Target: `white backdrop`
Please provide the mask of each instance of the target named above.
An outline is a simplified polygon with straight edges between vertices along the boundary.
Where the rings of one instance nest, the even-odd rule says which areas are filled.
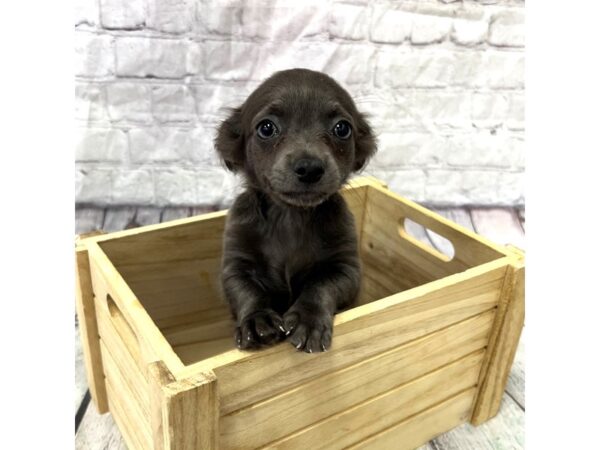
[[[76,101],[76,202],[103,205],[228,205],[238,188],[235,178],[222,168],[213,150],[212,137],[226,107],[238,106],[258,83],[278,69],[305,67],[329,73],[351,92],[360,109],[368,113],[379,137],[379,153],[364,172],[387,181],[392,189],[412,199],[434,205],[523,205],[524,145],[524,1],[339,1],[143,0],[76,0],[75,39]]]

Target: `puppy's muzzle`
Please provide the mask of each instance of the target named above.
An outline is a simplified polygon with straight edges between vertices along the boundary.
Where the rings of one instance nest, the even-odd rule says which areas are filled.
[[[301,183],[308,184],[313,184],[318,182],[322,177],[325,171],[325,165],[321,160],[314,158],[302,158],[295,162],[293,166],[293,170],[297,178]]]

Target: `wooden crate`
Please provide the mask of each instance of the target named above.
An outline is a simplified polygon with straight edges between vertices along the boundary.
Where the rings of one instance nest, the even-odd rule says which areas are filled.
[[[354,181],[342,191],[356,218],[363,269],[362,289],[358,306],[335,316],[333,344],[330,352],[315,354],[299,353],[287,342],[259,352],[243,352],[234,348],[233,323],[219,292],[219,274],[225,211],[80,240],[77,245],[78,295],[77,303],[90,392],[99,412],[111,412],[130,449],[250,449],[263,447],[298,449],[334,448],[411,449],[464,422],[480,424],[497,414],[522,327],[524,315],[524,256],[517,248],[498,246],[432,212],[393,193],[377,180],[365,178]],[[456,252],[452,260],[408,235],[403,225],[407,218],[450,240]]]

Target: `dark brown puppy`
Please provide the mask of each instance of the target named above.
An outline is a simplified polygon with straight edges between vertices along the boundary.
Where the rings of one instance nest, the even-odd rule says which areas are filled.
[[[332,323],[335,312],[354,303],[359,290],[360,269],[354,220],[338,190],[353,171],[361,169],[377,147],[371,128],[346,91],[326,74],[302,69],[294,69],[276,73],[255,90],[240,108],[235,109],[219,128],[215,144],[228,169],[244,174],[247,189],[236,199],[229,212],[225,231],[222,282],[225,295],[237,324],[235,339],[239,349],[256,348],[278,342],[286,336],[296,348],[309,352],[325,351],[331,345]]]

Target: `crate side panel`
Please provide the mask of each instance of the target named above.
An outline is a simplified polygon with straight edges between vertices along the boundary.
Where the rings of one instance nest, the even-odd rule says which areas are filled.
[[[384,265],[394,277],[400,278],[404,284],[412,287],[451,275],[504,256],[470,236],[462,233],[444,223],[442,218],[429,211],[425,213],[399,200],[392,194],[380,189],[373,188],[369,193],[364,219],[361,251],[365,258],[376,264]],[[416,245],[402,236],[400,230],[405,217],[434,230],[451,241],[455,249],[455,255],[452,260],[446,261]]]
[[[291,390],[223,417],[221,421],[221,442],[225,448],[233,448],[242,443],[257,447],[313,424],[386,392],[463,358],[476,352],[477,356],[471,360],[477,367],[477,375],[495,312],[490,311],[413,341],[340,370],[310,380]]]
[[[468,389],[473,388],[477,382],[478,372],[483,356],[483,349],[419,378],[391,390],[316,423],[280,441],[270,444],[280,449],[296,449],[300,448],[323,449],[343,449],[375,434]]]
[[[135,406],[131,404],[130,399],[125,396],[121,395],[122,387],[117,384],[113,385],[114,380],[107,379],[107,387],[109,407],[112,414],[129,447],[132,441],[134,444],[133,449],[149,449],[153,448],[150,427],[147,417],[141,416],[139,411]]]
[[[407,419],[348,448],[353,450],[360,449],[380,449],[411,450],[416,448],[437,436],[467,421],[470,414],[476,388],[471,388],[445,401]]]
[[[286,343],[264,351],[249,355],[244,352],[234,351],[231,356],[244,356],[214,368],[220,382],[222,414],[228,413],[291,388],[310,378],[345,367],[392,348],[496,307],[503,278],[506,268],[502,266],[480,274],[467,277],[451,285],[440,285],[435,289],[427,287],[404,295],[405,301],[394,304],[395,296],[357,308],[343,314],[352,319],[334,326],[334,335],[331,350],[312,358],[295,351]],[[271,377],[273,373],[279,374],[276,378]],[[245,373],[244,377],[239,377],[239,373]]]

